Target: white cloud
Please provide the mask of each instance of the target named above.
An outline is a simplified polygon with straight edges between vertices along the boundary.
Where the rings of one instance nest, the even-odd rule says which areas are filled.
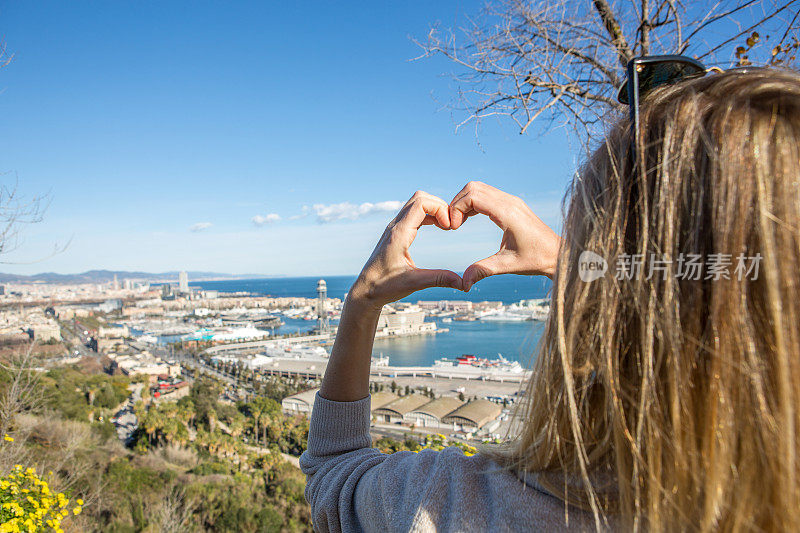
[[[390,212],[397,212],[405,203],[398,201],[382,201],[384,202],[372,203],[367,202],[357,205],[347,202],[335,204],[314,204],[313,209],[317,216],[318,222],[327,223],[345,219],[350,220],[354,220],[368,216],[375,213]]]
[[[289,220],[296,220],[301,219],[307,217],[310,212],[310,207],[307,205],[303,205],[302,208],[301,214],[295,215],[289,217]]]
[[[214,225],[210,222],[200,222],[193,224],[190,228],[191,233],[192,232],[199,232],[203,231],[212,227]]]
[[[252,217],[251,221],[257,226],[262,226],[276,222],[282,218],[278,214],[274,213],[270,213],[265,215],[257,215]]]

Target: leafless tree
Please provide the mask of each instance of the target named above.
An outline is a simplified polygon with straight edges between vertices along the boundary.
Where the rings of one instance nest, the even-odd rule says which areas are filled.
[[[18,249],[20,244],[20,230],[23,226],[40,222],[47,206],[47,196],[38,196],[28,199],[20,197],[15,179],[13,185],[0,184],[0,255],[5,255]],[[52,253],[49,257],[63,251],[64,247],[56,244]],[[9,264],[7,261],[0,261],[0,264]],[[42,261],[41,257],[34,262]],[[17,261],[11,264],[20,264]]]
[[[19,248],[19,231],[22,226],[40,222],[47,207],[48,195],[37,196],[27,199],[23,198],[18,191],[16,176],[10,180],[11,173],[1,173],[0,178],[0,256],[8,254]],[[0,69],[5,67],[13,60],[13,54],[8,52],[5,42],[0,41]],[[33,262],[37,262],[57,254],[64,250],[69,243],[61,246],[55,244],[52,253]],[[0,261],[0,264],[19,264],[19,262]]]
[[[5,373],[7,381],[0,391],[0,438],[9,432],[17,416],[23,412],[36,410],[41,407],[43,400],[43,394],[40,384],[40,374],[35,367],[35,359],[33,355],[34,343],[30,343],[27,347],[17,350],[5,360],[0,360],[0,369]]]
[[[0,370],[4,375],[5,382],[0,388],[0,438],[4,444],[0,448],[0,472],[6,472],[12,465],[23,463],[30,453],[25,446],[27,439],[27,433],[14,431],[18,417],[25,412],[31,411],[41,408],[43,401],[43,395],[39,381],[39,375],[35,367],[35,359],[33,355],[33,343],[13,352],[4,359],[0,359]]]
[[[192,516],[199,503],[195,499],[187,497],[185,492],[180,486],[173,486],[173,487],[155,509],[153,519],[159,530],[164,533],[182,533],[189,530]]]
[[[513,121],[522,134],[538,119],[548,125],[570,124],[584,141],[597,131],[602,120],[620,109],[615,93],[624,79],[626,63],[634,56],[656,54],[680,54],[693,56],[708,65],[723,67],[750,64],[796,65],[800,0],[720,0],[705,3],[676,0],[498,0],[490,2],[476,19],[468,19],[465,28],[444,30],[434,27],[425,41],[417,41],[424,51],[421,57],[440,55],[455,63],[454,75],[459,95],[449,106],[464,114],[457,127],[470,123],[476,126],[486,117],[504,117]]]

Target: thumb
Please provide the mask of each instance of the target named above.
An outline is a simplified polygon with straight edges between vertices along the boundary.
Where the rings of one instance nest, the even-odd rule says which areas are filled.
[[[452,271],[443,269],[417,269],[408,272],[408,285],[412,287],[414,291],[432,287],[445,287],[462,290],[462,279],[459,275]]]
[[[472,285],[485,278],[494,275],[512,272],[513,261],[507,255],[498,253],[474,263],[467,268],[463,275],[463,291],[468,292]]]

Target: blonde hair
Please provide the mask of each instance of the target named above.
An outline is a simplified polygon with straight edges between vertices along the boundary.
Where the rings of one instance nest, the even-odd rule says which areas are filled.
[[[508,466],[524,472],[537,472],[540,483],[570,504],[593,510],[598,529],[609,516],[625,530],[682,531],[741,530],[800,531],[800,280],[800,77],[792,72],[766,70],[746,73],[728,72],[661,88],[646,98],[641,108],[642,135],[633,158],[629,121],[618,123],[576,176],[568,194],[564,238],[552,294],[552,310],[542,338],[523,409],[524,422],[518,437],[495,457]],[[678,260],[697,253],[703,261],[730,258],[729,279],[682,279]],[[592,251],[608,260],[609,271],[597,281],[581,282],[577,260],[583,251]],[[616,279],[617,260],[641,254],[646,266],[632,279]],[[735,272],[740,254],[751,268],[761,255],[758,274]],[[665,275],[660,270],[648,278],[647,263],[650,256],[664,260]]]

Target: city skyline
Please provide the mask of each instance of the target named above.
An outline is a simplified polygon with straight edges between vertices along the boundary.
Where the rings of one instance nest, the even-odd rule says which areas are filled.
[[[20,275],[44,272],[73,273],[99,269],[157,272],[184,269],[270,275],[344,275],[357,273],[395,211],[418,188],[450,200],[467,181],[478,178],[524,198],[547,223],[559,225],[561,199],[579,156],[563,130],[519,136],[509,124],[485,121],[477,137],[470,127],[455,135],[455,124],[463,118],[441,108],[456,95],[446,75],[453,67],[439,58],[410,61],[420,53],[412,38],[423,39],[431,25],[454,26],[479,9],[479,2],[375,6],[347,9],[323,7],[306,14],[300,7],[208,4],[68,6],[46,2],[4,5],[0,34],[13,61],[0,70],[0,109],[5,121],[0,136],[6,155],[1,170],[6,186],[16,183],[24,200],[46,193],[48,207],[40,224],[21,227],[21,247],[3,257],[1,271]],[[426,227],[412,250],[418,265],[459,269],[497,250],[501,233],[487,220],[476,220],[448,235]]]

